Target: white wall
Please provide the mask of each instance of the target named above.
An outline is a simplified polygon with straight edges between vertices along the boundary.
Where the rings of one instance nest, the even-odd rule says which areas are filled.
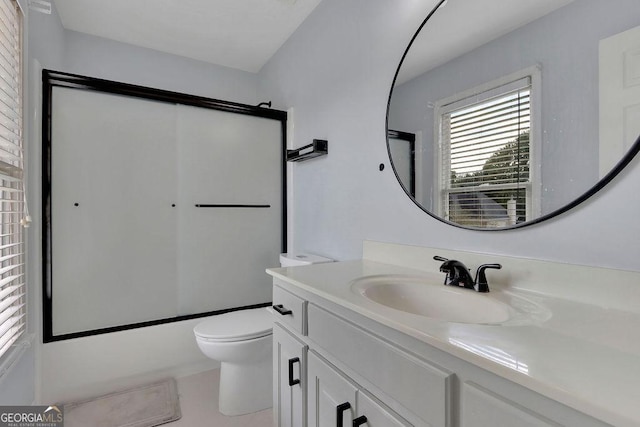
[[[454,228],[431,218],[413,204],[401,189],[389,165],[385,139],[386,108],[391,84],[398,63],[412,35],[435,1],[394,2],[386,0],[324,0],[309,18],[261,71],[260,93],[274,101],[276,109],[296,108],[295,139],[297,145],[303,145],[315,138],[326,138],[329,142],[329,156],[294,165],[295,192],[294,196],[295,224],[290,224],[295,234],[293,249],[307,250],[339,259],[357,258],[361,256],[362,239],[366,239],[535,258],[633,270],[639,270],[637,259],[640,255],[640,198],[634,196],[640,177],[640,158],[636,160],[603,191],[567,214],[541,224],[518,230],[495,232],[478,232]],[[382,173],[378,169],[379,162],[387,166]]]
[[[187,58],[135,46],[73,31],[66,30],[64,34],[64,62],[62,71],[100,78],[212,98],[254,105],[260,102],[256,99],[257,85],[257,75],[251,73],[214,65]]]

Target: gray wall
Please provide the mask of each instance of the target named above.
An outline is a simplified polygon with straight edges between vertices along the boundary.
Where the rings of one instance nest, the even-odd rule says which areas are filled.
[[[598,180],[599,123],[598,72],[598,44],[600,40],[636,26],[640,15],[640,3],[635,0],[619,0],[614,7],[600,0],[578,0],[517,30],[476,49],[395,88],[393,94],[389,118],[390,128],[412,132],[422,130],[425,140],[425,177],[432,178],[433,155],[434,110],[427,105],[469,89],[532,66],[541,65],[542,101],[541,133],[542,174],[542,214],[550,213],[582,194]],[[432,194],[430,186],[426,186],[425,198]],[[431,19],[438,20],[440,16],[437,12]]]
[[[315,138],[328,138],[329,156],[297,164],[293,168],[295,186],[292,201],[295,212],[293,249],[312,251],[339,259],[360,258],[362,239],[369,239],[451,249],[475,251],[636,270],[640,253],[640,221],[640,198],[628,196],[635,193],[640,174],[638,158],[602,192],[568,213],[547,222],[524,229],[499,232],[483,232],[464,230],[448,226],[426,215],[403,192],[389,166],[385,137],[386,108],[391,84],[397,65],[413,33],[435,1],[393,3],[387,0],[324,0],[305,23],[261,71],[261,93],[273,99],[277,108],[293,107],[295,111],[295,145],[303,145]],[[388,166],[381,172],[377,169],[380,162]]]
[[[259,102],[256,98],[257,86],[257,75],[251,73],[214,65],[187,58],[126,44],[72,31],[64,31],[64,56],[63,69],[57,70],[123,82],[218,99],[238,102],[253,105]]]

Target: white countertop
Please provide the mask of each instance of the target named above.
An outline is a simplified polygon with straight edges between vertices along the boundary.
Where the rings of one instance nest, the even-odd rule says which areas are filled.
[[[350,282],[364,276],[392,274],[404,274],[424,276],[442,283],[445,274],[429,272],[366,260],[357,260],[296,267],[268,269],[269,274],[290,284],[349,309],[541,394],[593,417],[616,426],[640,426],[640,314],[590,305],[524,291],[509,290],[509,292],[532,300],[549,311],[552,315],[532,320],[529,324],[512,326],[463,324],[434,320],[397,311],[372,302],[350,290]],[[500,293],[499,287],[493,286],[490,295]]]

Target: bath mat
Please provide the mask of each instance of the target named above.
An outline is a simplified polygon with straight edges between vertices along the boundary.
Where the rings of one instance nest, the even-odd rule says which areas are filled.
[[[170,379],[159,382],[83,401],[71,403],[64,405],[64,427],[150,427],[178,420],[181,416],[176,383],[174,379]]]

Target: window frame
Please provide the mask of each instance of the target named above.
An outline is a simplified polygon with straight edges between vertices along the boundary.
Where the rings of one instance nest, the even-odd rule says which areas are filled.
[[[434,137],[435,152],[433,168],[434,172],[434,181],[437,191],[433,196],[434,210],[440,218],[455,225],[485,230],[489,230],[494,227],[471,227],[450,221],[448,213],[448,203],[444,203],[443,191],[448,193],[443,173],[443,156],[448,155],[445,149],[443,141],[443,116],[454,109],[461,108],[463,103],[475,97],[483,98],[475,103],[485,102],[490,98],[499,96],[513,91],[510,85],[526,78],[530,78],[530,118],[529,141],[529,180],[526,193],[526,223],[541,216],[541,175],[540,171],[541,131],[541,78],[542,70],[540,65],[535,65],[473,87],[445,98],[441,99],[434,103]],[[473,105],[475,102],[469,101],[468,105]],[[456,104],[456,108],[451,107]]]

